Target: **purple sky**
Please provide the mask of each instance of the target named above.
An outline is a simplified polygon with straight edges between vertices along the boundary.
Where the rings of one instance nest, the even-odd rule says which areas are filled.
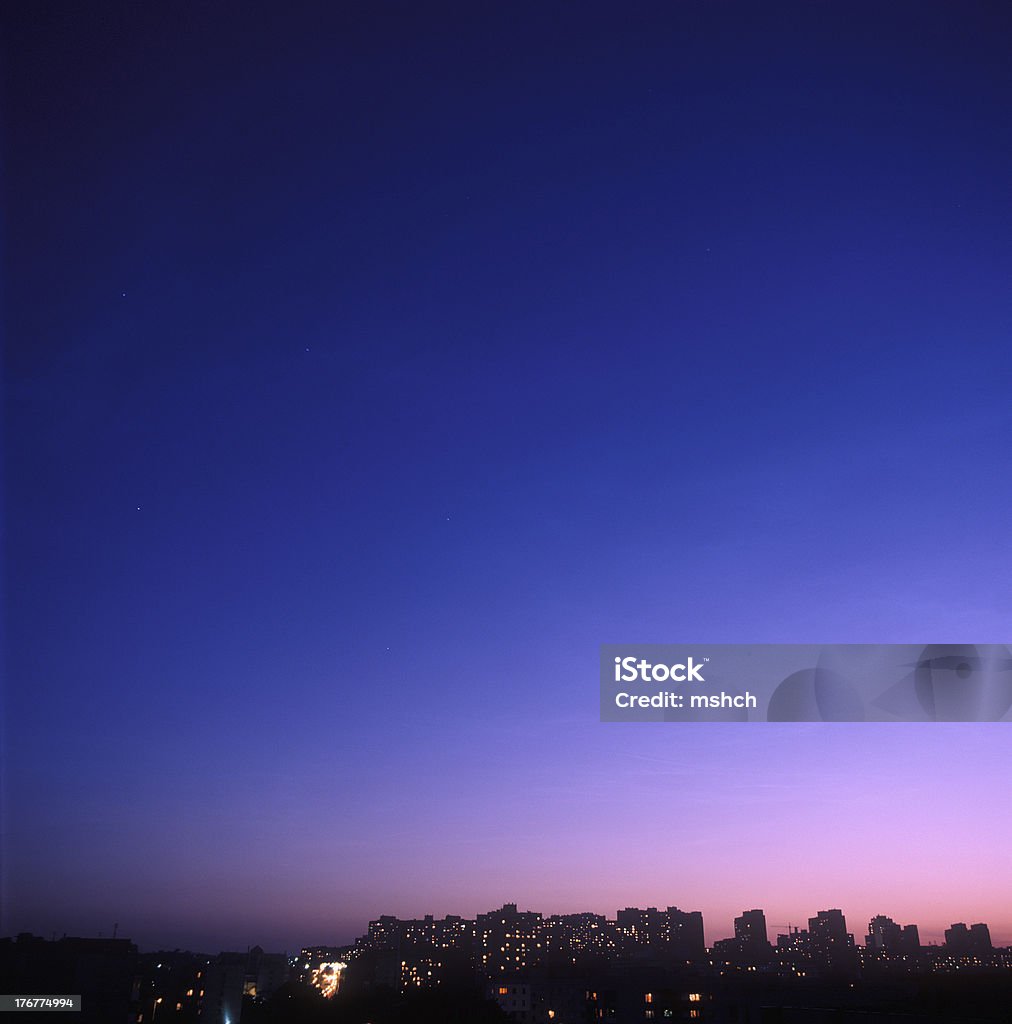
[[[995,941],[1012,943],[1012,819],[1007,812],[1012,732],[1006,725],[624,726],[597,722],[600,643],[1008,643],[1011,245],[1008,11],[990,5],[800,5],[783,19],[751,5],[680,5],[414,9],[340,4],[300,9],[31,5],[10,19],[5,64],[5,612],[2,933],[108,934],[114,924],[144,947],[275,948],[351,940],[377,915],[477,914],[507,901],[547,913],[653,905],[703,910],[708,942],[730,934],[734,915],[760,905],[775,928],[839,906],[859,939],[874,913],[917,925],[928,942],[954,921],[988,921]]]

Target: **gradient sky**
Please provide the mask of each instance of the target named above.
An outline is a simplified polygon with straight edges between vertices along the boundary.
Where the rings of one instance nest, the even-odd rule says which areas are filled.
[[[1009,642],[1012,271],[1012,16],[1005,4],[485,4],[171,5],[32,3],[8,13],[4,34],[5,612],[2,933],[122,934],[147,947],[272,948],[351,940],[377,915],[477,914],[507,901],[549,913],[653,905],[703,910],[708,942],[727,935],[741,909],[763,906],[772,930],[839,906],[860,939],[872,914],[885,913],[937,940],[952,921],[989,921],[995,941],[1012,944],[1012,732],[1007,725],[602,725],[598,720],[598,645],[605,642]]]

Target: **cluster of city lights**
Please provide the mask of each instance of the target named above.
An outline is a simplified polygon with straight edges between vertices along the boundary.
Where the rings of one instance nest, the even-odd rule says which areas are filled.
[[[345,962],[338,961],[322,963],[311,971],[310,984],[321,992],[324,997],[329,999],[339,991],[342,974],[347,967]]]

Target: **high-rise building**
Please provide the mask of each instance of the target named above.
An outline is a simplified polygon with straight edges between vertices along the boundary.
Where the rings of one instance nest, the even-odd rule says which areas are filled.
[[[578,913],[565,915],[552,915],[544,921],[542,931],[544,947],[549,961],[557,963],[571,963],[581,959],[607,957],[616,949],[615,928],[604,916],[591,913]]]
[[[735,937],[748,946],[760,946],[765,947],[769,946],[767,928],[764,912],[760,909],[751,909],[743,912],[741,916],[734,920]]]
[[[885,915],[876,915],[869,923],[869,929],[865,941],[865,947],[890,954],[899,953],[902,942],[902,928],[894,921]]]
[[[902,951],[908,955],[917,955],[921,953],[921,943],[920,943],[918,926],[914,924],[910,924],[903,927],[902,932]]]
[[[917,955],[920,951],[919,931],[916,925],[901,926],[885,915],[878,915],[870,920],[868,933],[865,939],[866,948],[888,955]]]
[[[734,938],[716,941],[713,948],[714,953],[726,963],[742,966],[754,966],[766,963],[772,957],[772,948],[769,942],[764,912],[759,909],[745,911],[734,920]]]
[[[682,911],[675,907],[668,907],[665,914],[665,921],[662,933],[662,942],[670,952],[680,959],[688,961],[698,961],[705,958],[705,946],[702,914],[698,911],[688,912]]]
[[[813,918],[809,918],[809,944],[811,954],[814,960],[832,968],[842,967],[849,963],[853,944],[853,937],[847,933],[845,918],[841,910],[837,909],[821,911]]]
[[[662,926],[662,913],[655,907],[649,907],[645,910],[627,907],[616,912],[616,924],[625,946],[656,946],[660,941]]]
[[[616,924],[620,940],[626,948],[646,947],[671,954],[677,958],[689,961],[702,959],[705,953],[702,912],[684,912],[675,907],[668,907],[664,912],[650,906],[645,911],[638,908],[626,908],[616,913]]]
[[[982,923],[975,923],[968,929],[965,923],[960,922],[954,924],[945,931],[945,948],[951,955],[960,956],[987,955],[994,951],[987,924]]]
[[[524,970],[539,963],[545,954],[541,935],[543,922],[541,912],[519,912],[516,904],[506,904],[501,909],[477,916],[475,927],[476,951],[480,967],[486,974],[495,978],[510,973]]]
[[[983,923],[976,923],[971,925],[969,931],[971,943],[971,947],[974,953],[979,954],[985,954],[993,952],[992,942],[987,924]]]

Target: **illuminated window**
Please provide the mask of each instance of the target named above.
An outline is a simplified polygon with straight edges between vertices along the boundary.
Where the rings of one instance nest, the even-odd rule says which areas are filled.
[[[509,991],[507,987],[500,987],[499,990],[499,994],[502,995],[508,995]]]
[[[699,993],[690,993],[688,997],[690,1002],[698,1002],[702,1000],[702,995]]]
[[[649,1004],[652,1003],[652,993],[646,993],[644,999],[645,999],[645,1003]]]

